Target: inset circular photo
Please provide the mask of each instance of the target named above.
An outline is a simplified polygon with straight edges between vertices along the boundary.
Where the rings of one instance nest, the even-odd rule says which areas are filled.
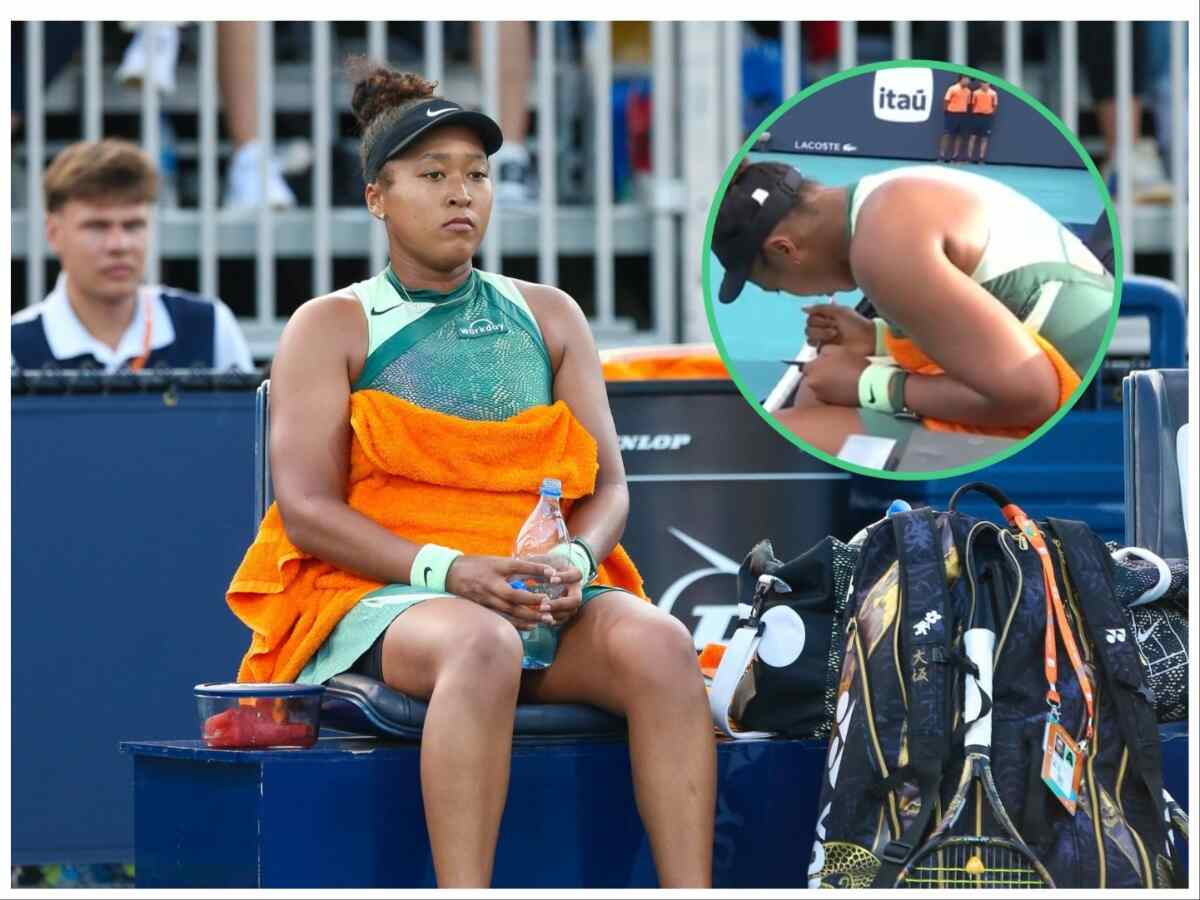
[[[739,389],[778,432],[823,460],[853,471],[909,480],[965,474],[1011,455],[1052,427],[1080,395],[1102,362],[1117,317],[1120,254],[1112,204],[1099,173],[1073,134],[1050,111],[1014,86],[984,72],[942,62],[908,61],[861,66],[817,83],[768,116],[729,165],[712,205],[706,238],[704,289],[710,325],[718,348]]]

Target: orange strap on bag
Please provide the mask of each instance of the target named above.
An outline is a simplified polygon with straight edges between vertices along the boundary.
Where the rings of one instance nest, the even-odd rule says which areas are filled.
[[[1073,668],[1080,683],[1087,709],[1087,723],[1081,747],[1085,752],[1093,734],[1094,704],[1093,687],[1087,674],[1067,617],[1057,585],[1047,544],[1036,524],[1015,504],[1010,503],[1001,508],[1003,513],[1010,523],[1024,534],[1036,550],[1040,558],[1046,590],[1047,606],[1044,659],[1045,676],[1048,684],[1046,699],[1051,708],[1053,718],[1057,720],[1061,697],[1057,690],[1057,658],[1056,621]]]

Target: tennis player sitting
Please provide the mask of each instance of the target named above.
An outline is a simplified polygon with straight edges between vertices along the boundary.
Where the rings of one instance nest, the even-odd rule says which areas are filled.
[[[1082,381],[1101,344],[1114,303],[1113,278],[1072,233],[1025,196],[987,177],[931,166],[902,167],[863,178],[850,186],[830,187],[806,179],[785,163],[742,163],[722,201],[711,245],[726,270],[718,297],[723,303],[736,300],[747,280],[766,290],[809,296],[861,288],[880,315],[874,322],[841,305],[810,306],[805,337],[821,353],[807,365],[793,405],[776,413],[779,422],[816,448],[836,455],[848,435],[858,433],[904,438],[918,421],[930,429],[1012,437],[1027,436],[1063,405]]]
[[[434,94],[435,85],[419,77],[358,63],[352,105],[361,126],[365,204],[388,234],[390,264],[374,277],[302,305],[283,332],[272,370],[271,460],[276,499],[230,588],[227,601],[254,633],[238,679],[319,683],[345,671],[360,672],[429,703],[421,744],[422,791],[438,886],[485,887],[490,881],[500,821],[508,793],[514,711],[517,702],[591,704],[627,718],[635,795],[662,886],[707,886],[711,878],[716,753],[704,686],[688,629],[645,599],[636,570],[617,542],[625,525],[630,500],[599,360],[586,318],[572,298],[555,288],[479,271],[471,264],[489,224],[494,194],[489,159],[502,145],[501,129],[489,118]],[[561,570],[510,557],[513,539],[535,502],[543,475],[560,479],[576,565]],[[562,626],[556,656],[548,669],[522,671],[522,632],[541,623]],[[548,577],[567,587],[558,600],[517,588],[511,581]]]

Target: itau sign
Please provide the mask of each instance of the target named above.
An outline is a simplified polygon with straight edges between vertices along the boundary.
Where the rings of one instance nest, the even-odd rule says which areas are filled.
[[[873,98],[874,114],[877,119],[890,122],[911,123],[925,122],[930,118],[933,94],[933,71],[928,68],[905,68],[880,69],[875,72]]]

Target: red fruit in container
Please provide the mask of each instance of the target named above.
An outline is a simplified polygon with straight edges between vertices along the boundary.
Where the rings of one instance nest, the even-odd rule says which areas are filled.
[[[198,684],[195,689],[202,728],[202,738],[207,746],[220,749],[264,749],[272,747],[308,747],[315,743],[319,729],[320,700],[325,688],[317,685],[281,684],[230,684]]]

